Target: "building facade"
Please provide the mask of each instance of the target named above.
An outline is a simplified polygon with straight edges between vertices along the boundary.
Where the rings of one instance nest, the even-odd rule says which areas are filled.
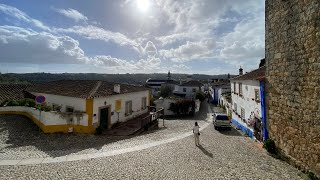
[[[198,81],[192,80],[189,81],[184,83],[182,83],[179,85],[175,85],[173,92],[174,95],[186,98],[191,98],[189,99],[195,98],[196,92],[200,90],[203,85],[203,84]]]
[[[42,128],[44,132],[52,133],[53,132],[68,132],[72,128],[74,132],[87,133],[94,133],[97,128],[108,129],[112,127],[112,125],[118,122],[124,122],[130,119],[149,113],[150,99],[150,93],[149,89],[139,86],[137,86],[114,84],[102,81],[56,81],[46,83],[33,85],[25,90],[35,96],[41,95],[47,98],[45,102],[47,106],[51,106],[53,110],[52,112],[45,112],[46,116],[41,118],[36,115],[34,111],[24,110],[38,126]],[[76,119],[73,115],[79,115],[86,118],[80,118]],[[65,117],[70,117],[69,119],[65,120]],[[5,110],[9,110],[7,106]]]
[[[245,133],[251,137],[261,141],[267,139],[267,135],[266,118],[264,113],[265,109],[264,102],[264,82],[265,66],[248,73],[238,76],[234,78],[230,79],[231,88],[232,106],[232,123],[239,128]]]

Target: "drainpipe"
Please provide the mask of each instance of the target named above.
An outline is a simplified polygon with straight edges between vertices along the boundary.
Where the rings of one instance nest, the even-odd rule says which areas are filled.
[[[263,130],[262,128],[263,134],[263,141],[266,141],[268,138],[267,120],[266,115],[266,111],[265,96],[266,96],[265,91],[265,83],[261,81],[260,82],[260,94],[261,106],[262,118]]]

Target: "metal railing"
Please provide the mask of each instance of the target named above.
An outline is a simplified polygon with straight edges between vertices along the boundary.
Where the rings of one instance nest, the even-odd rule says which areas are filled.
[[[164,114],[164,109],[163,108],[159,109],[159,110],[155,112],[151,112],[150,114],[145,117],[141,119],[141,128],[143,128],[150,124],[154,121],[158,120],[159,118],[163,118]]]

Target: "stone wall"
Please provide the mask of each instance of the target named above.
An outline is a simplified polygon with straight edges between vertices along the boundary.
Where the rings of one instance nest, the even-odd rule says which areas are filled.
[[[299,166],[309,169],[320,175],[320,0],[266,0],[266,60],[267,94],[266,98],[267,106],[267,118],[270,138],[274,139],[277,146]]]

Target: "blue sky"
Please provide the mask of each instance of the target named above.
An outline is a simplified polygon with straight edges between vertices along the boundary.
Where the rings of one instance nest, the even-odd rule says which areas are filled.
[[[236,74],[241,65],[246,72],[258,67],[260,59],[264,58],[264,0],[183,0],[179,1],[171,0],[114,0],[102,1],[72,0],[68,1],[58,0],[33,0],[27,1],[5,0],[0,2],[0,73],[15,72],[19,73],[32,72],[43,72],[62,73],[66,72],[114,73],[164,73],[168,71],[175,73],[222,74],[231,73]]]

